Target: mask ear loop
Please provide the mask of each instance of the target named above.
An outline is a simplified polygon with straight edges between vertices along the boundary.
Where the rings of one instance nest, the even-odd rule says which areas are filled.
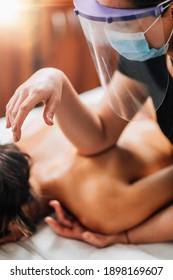
[[[143,33],[144,34],[149,31],[152,27],[161,17],[161,15],[159,15],[154,21]]]
[[[173,1],[169,0],[165,0],[167,1],[164,1],[158,5],[156,6],[158,7],[162,5],[167,3],[168,2],[172,2],[170,3],[164,7],[163,6],[163,10],[167,9],[171,4]],[[151,27],[160,19],[161,15],[160,14],[158,18],[156,18],[156,20],[142,33],[144,34],[149,30],[150,30]],[[170,37],[169,38],[167,42],[168,43],[170,39]],[[170,36],[172,35],[172,31],[171,34]]]
[[[161,17],[161,15],[159,15],[159,16],[146,30],[142,33],[144,34],[150,30],[151,27],[152,29],[152,27]],[[166,46],[169,42],[173,33],[173,28],[170,34],[166,43],[165,42]]]

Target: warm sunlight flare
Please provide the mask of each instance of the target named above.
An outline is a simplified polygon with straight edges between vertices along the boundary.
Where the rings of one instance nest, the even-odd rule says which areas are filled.
[[[19,15],[22,11],[22,0],[6,0],[2,2],[1,1],[0,8],[0,24],[1,26],[4,25],[8,26],[13,25],[17,22]]]

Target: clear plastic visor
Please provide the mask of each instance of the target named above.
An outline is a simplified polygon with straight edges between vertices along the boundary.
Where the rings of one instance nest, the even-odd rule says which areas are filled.
[[[148,97],[151,97],[156,110],[160,107],[165,97],[169,81],[168,71],[165,71],[166,67],[166,60],[164,55],[167,51],[168,47],[168,43],[171,33],[169,30],[168,34],[164,33],[163,25],[163,21],[161,16],[156,17],[152,16],[125,21],[117,21],[110,23],[92,20],[79,16],[84,33],[88,42],[91,53],[102,85],[107,95],[108,101],[114,112],[124,119],[131,120],[135,115],[143,106]]]

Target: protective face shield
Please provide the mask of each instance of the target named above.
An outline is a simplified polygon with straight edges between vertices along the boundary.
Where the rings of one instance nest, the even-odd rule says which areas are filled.
[[[94,61],[101,83],[107,94],[109,103],[116,114],[127,120],[131,120],[141,108],[145,108],[144,104],[150,95],[156,110],[160,107],[165,97],[169,81],[169,77],[166,64],[166,60],[164,54],[167,52],[172,32],[165,34],[163,26],[162,14],[165,10],[173,1],[167,0],[155,7],[140,9],[120,9],[112,8],[101,5],[95,0],[74,0],[75,12],[78,15]]]

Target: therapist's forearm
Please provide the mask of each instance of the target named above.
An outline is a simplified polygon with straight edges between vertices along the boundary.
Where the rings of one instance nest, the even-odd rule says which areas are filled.
[[[59,124],[62,130],[67,137],[76,147],[81,154],[86,155],[90,155],[98,153],[112,146],[117,140],[120,134],[124,128],[127,123],[121,119],[114,131],[114,135],[110,130],[112,130],[106,126],[102,117],[98,114],[94,108],[89,107],[82,103],[78,95],[67,78],[65,76],[64,79],[61,100],[57,107],[56,112],[56,117]],[[116,128],[118,130],[115,132]]]

